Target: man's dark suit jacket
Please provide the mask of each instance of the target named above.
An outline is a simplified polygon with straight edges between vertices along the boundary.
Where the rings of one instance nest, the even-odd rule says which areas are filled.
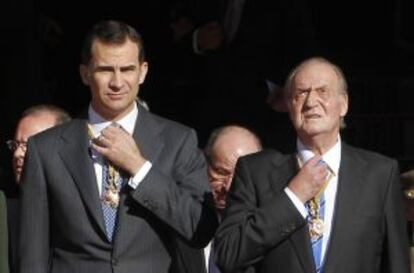
[[[17,272],[18,250],[18,244],[20,225],[19,220],[20,222],[20,211],[19,213],[20,205],[20,201],[18,197],[7,198],[7,213],[9,244],[9,256],[10,272]]]
[[[175,272],[180,273],[208,273],[206,267],[204,249],[193,248],[181,240],[178,240],[177,243],[176,264],[176,268]]]
[[[89,151],[89,141],[87,131],[87,119],[75,119],[70,122],[43,132],[29,140],[23,177],[22,186],[20,253],[19,273],[130,273],[134,272],[157,273],[169,272],[175,247],[174,240],[179,236],[196,245],[206,243],[210,238],[209,229],[216,229],[214,210],[207,206],[208,184],[204,157],[197,147],[196,132],[186,127],[154,115],[139,106],[139,113],[133,136],[143,155],[154,165],[135,191],[126,185],[121,195],[118,217],[118,224],[113,244],[108,241],[105,232],[105,227],[93,164]]]
[[[8,250],[8,242],[7,221],[7,214],[6,199],[4,194],[1,190],[0,193],[0,273],[8,273],[9,271]]]
[[[228,205],[222,222],[216,234],[216,247],[219,264],[224,272],[232,272],[236,269],[253,265],[258,273],[282,272],[287,273],[313,273],[315,269],[306,221],[298,211],[284,191],[285,187],[299,169],[295,155],[283,155],[273,151],[265,151],[260,153],[239,159],[236,169],[234,181],[227,200]],[[338,186],[333,223],[330,240],[325,257],[324,273],[373,273],[382,272],[409,273],[408,244],[402,205],[402,196],[399,184],[397,163],[393,160],[378,154],[354,148],[343,143],[338,182]]]
[[[199,249],[190,247],[189,245],[184,242],[180,240],[177,244],[178,245],[177,249],[176,268],[174,272],[181,273],[208,273],[206,267],[206,258],[204,253],[204,249]],[[249,268],[248,270],[238,271],[235,273],[254,273],[254,268]],[[226,272],[221,272],[224,273]]]

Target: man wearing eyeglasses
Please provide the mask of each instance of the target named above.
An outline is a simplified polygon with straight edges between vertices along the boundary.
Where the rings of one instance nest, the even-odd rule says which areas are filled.
[[[15,177],[16,186],[19,185],[23,168],[27,146],[27,142],[30,137],[47,129],[68,121],[71,119],[69,114],[64,110],[54,105],[40,104],[28,108],[21,114],[16,129],[14,139],[7,141],[7,144],[12,153],[12,164]],[[9,228],[9,240],[10,262],[11,272],[15,272],[17,259],[17,242],[19,226],[19,213],[18,198],[8,198],[7,203],[8,211],[7,215]],[[12,197],[15,194],[11,193]]]
[[[205,153],[208,163],[208,178],[213,197],[215,208],[220,219],[226,205],[226,197],[231,185],[236,164],[239,157],[261,151],[262,149],[261,142],[257,135],[248,129],[244,127],[236,125],[227,125],[214,130],[210,135],[205,148]],[[179,243],[180,250],[178,256],[177,266],[180,273],[191,273],[195,272],[204,273],[219,273],[218,269],[215,263],[214,256],[212,249],[213,242],[211,241],[203,250],[195,249]]]
[[[70,120],[69,114],[64,110],[56,106],[52,105],[41,104],[30,107],[23,112],[17,125],[14,139],[6,142],[13,155],[13,167],[16,183],[19,183],[23,167],[26,148],[28,138],[49,128],[61,124]]]

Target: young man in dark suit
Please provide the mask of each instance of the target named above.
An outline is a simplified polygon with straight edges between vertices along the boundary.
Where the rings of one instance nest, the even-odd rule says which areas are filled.
[[[312,58],[305,61],[292,71],[288,78],[285,88],[286,101],[292,122],[297,134],[297,151],[290,155],[283,155],[273,151],[266,151],[239,159],[233,183],[228,198],[223,220],[216,234],[216,247],[219,265],[224,272],[231,272],[250,267],[254,267],[257,273],[279,272],[290,273],[320,272],[329,273],[389,272],[396,273],[409,273],[408,244],[397,162],[385,156],[352,147],[341,141],[339,130],[348,109],[347,84],[340,68],[323,58]]]
[[[148,69],[148,64],[145,60],[143,44],[140,35],[129,25],[115,21],[105,21],[94,25],[84,41],[80,71],[82,80],[90,89],[92,98],[86,114],[67,123],[35,136],[29,140],[21,187],[22,193],[19,273],[43,273],[48,272],[70,273],[74,272],[85,273],[141,272],[166,273],[170,270],[175,249],[173,242],[177,237],[184,238],[190,244],[200,246],[210,239],[211,233],[215,228],[216,218],[207,201],[209,193],[205,160],[197,146],[197,139],[194,130],[152,114],[136,103],[139,87],[144,82]]]

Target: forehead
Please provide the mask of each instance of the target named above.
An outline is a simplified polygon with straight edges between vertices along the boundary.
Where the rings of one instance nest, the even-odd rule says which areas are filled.
[[[223,135],[218,137],[212,148],[212,154],[216,156],[216,161],[220,158],[230,160],[236,159],[241,156],[258,151],[258,148],[256,143],[252,137],[246,135],[239,132],[235,132],[231,133],[227,133]]]
[[[16,137],[19,138],[28,138],[33,135],[55,125],[56,121],[56,119],[54,115],[49,113],[43,112],[45,113],[35,113],[37,114],[27,116],[20,120],[16,132]]]
[[[139,55],[139,49],[137,43],[133,42],[128,38],[124,43],[119,44],[111,43],[105,43],[98,39],[93,41],[91,49],[91,61],[97,63],[110,64],[114,62],[118,63],[121,62],[137,62]]]
[[[299,68],[293,80],[293,84],[295,88],[300,88],[298,89],[306,88],[304,89],[311,88],[316,88],[326,86],[330,87],[337,86],[339,80],[338,76],[334,70],[333,67],[328,64],[324,63],[316,62],[305,64],[303,67]]]

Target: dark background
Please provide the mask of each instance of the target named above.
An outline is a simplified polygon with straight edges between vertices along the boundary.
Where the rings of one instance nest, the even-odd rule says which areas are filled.
[[[54,1],[35,1],[26,0],[9,2],[3,5],[0,18],[1,85],[1,97],[0,112],[2,119],[0,131],[1,165],[6,180],[10,175],[10,155],[4,142],[12,137],[17,117],[28,106],[39,103],[55,103],[75,115],[85,107],[89,100],[89,92],[81,83],[78,73],[79,55],[82,38],[93,23],[103,19],[117,19],[125,21],[140,30],[146,43],[150,65],[150,75],[139,93],[149,104],[153,112],[196,128],[200,138],[200,146],[204,146],[208,133],[212,128],[223,124],[209,120],[208,113],[196,113],[197,109],[204,111],[212,100],[197,101],[197,89],[191,98],[171,91],[165,81],[175,63],[166,64],[171,58],[168,46],[169,34],[168,23],[170,2],[158,0],[140,1],[86,1],[82,2]],[[349,143],[397,158],[403,171],[414,167],[414,112],[413,103],[414,75],[413,67],[414,53],[414,13],[413,2],[409,0],[346,1],[308,0],[311,21],[317,43],[318,54],[328,58],[342,67],[348,80],[351,106],[346,120],[347,126],[342,137]],[[249,119],[245,123],[255,129],[264,140],[266,146],[280,148],[281,143],[272,143],[272,134],[268,130],[292,131],[286,126],[266,126],[280,120],[287,120],[286,114],[276,113],[268,108],[265,117],[255,115],[254,109],[247,109]],[[231,109],[232,98],[222,94]],[[203,107],[194,107],[194,102]],[[264,102],[262,107],[268,107]]]

